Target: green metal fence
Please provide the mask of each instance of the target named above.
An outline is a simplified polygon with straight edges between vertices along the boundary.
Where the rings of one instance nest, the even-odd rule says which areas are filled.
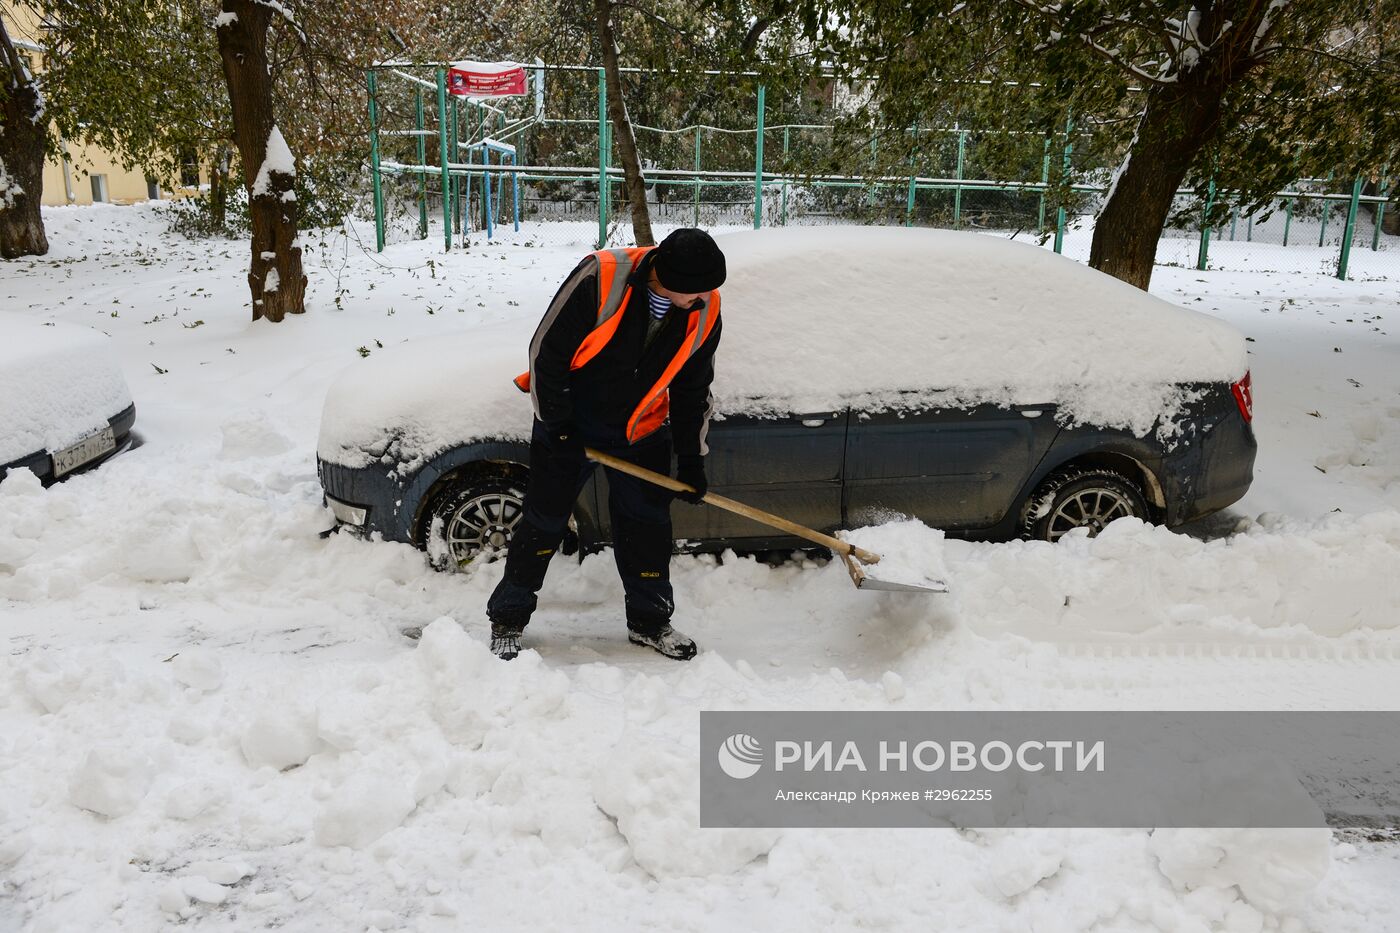
[[[1108,179],[1082,173],[1074,163],[1079,132],[1072,123],[1043,145],[1043,156],[1021,182],[979,178],[978,133],[961,127],[917,127],[919,156],[893,173],[876,150],[845,156],[838,171],[812,173],[809,166],[833,160],[831,125],[803,121],[789,103],[774,105],[763,86],[719,81],[703,117],[678,128],[648,123],[649,75],[632,69],[624,75],[637,146],[648,183],[649,215],[657,234],[676,226],[741,227],[830,224],[900,224],[998,232],[1042,239],[1056,251],[1087,257],[1087,235]],[[368,72],[369,144],[377,249],[392,241],[440,236],[445,249],[484,240],[525,245],[618,245],[632,242],[630,216],[607,113],[607,89],[601,69],[538,64],[529,69],[530,91],[524,98],[487,101],[454,98],[446,93],[446,67],[388,63]],[[1400,276],[1400,236],[1383,232],[1392,180],[1372,179],[1373,194],[1364,193],[1365,180],[1302,180],[1263,209],[1245,214],[1231,207],[1224,222],[1204,223],[1211,206],[1230,203],[1231,193],[1210,188],[1205,201],[1184,191],[1159,244],[1158,263],[1199,268],[1267,268],[1368,277]],[[1074,177],[1069,203],[1054,202],[1053,174]]]

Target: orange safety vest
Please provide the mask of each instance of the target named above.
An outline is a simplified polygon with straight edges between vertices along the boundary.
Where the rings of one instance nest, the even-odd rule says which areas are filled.
[[[594,329],[581,342],[570,363],[570,371],[578,370],[596,356],[615,334],[630,300],[632,290],[628,280],[642,257],[654,247],[634,247],[595,251],[590,255],[597,263],[599,303]],[[628,421],[626,435],[630,444],[659,429],[669,415],[669,385],[687,361],[698,352],[708,338],[719,318],[720,298],[718,290],[712,290],[699,309],[690,312],[685,339],[655,385],[643,396]],[[522,392],[530,392],[530,372],[526,371],[512,380]]]

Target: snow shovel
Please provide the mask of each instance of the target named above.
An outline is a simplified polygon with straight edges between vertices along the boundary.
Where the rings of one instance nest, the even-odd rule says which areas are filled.
[[[841,556],[853,582],[858,589],[934,593],[947,593],[947,582],[918,575],[908,579],[894,579],[892,575],[882,578],[877,567],[881,559],[879,555],[839,539],[783,518],[708,491],[702,498],[704,502],[826,547]],[[677,492],[695,492],[694,488],[669,476],[655,472],[591,448],[585,448],[586,456],[595,462]]]

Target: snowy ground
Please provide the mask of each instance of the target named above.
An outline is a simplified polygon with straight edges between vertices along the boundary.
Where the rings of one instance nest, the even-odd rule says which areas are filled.
[[[111,334],[134,394],[145,446],[46,491],[24,474],[0,486],[0,712],[0,930],[150,930],[181,922],[194,929],[812,929],[1400,931],[1398,846],[1322,832],[1122,831],[725,831],[696,829],[698,709],[1400,709],[1400,339],[1387,333],[1400,300],[1400,279],[1342,282],[1315,274],[1157,269],[1156,294],[1229,320],[1250,336],[1260,454],[1254,488],[1235,510],[1184,535],[1121,521],[1094,541],[948,545],[949,598],[857,593],[838,566],[697,557],[676,559],[677,622],[707,650],[684,666],[625,644],[620,589],[607,554],[553,567],[529,652],[509,666],[486,653],[483,607],[500,565],[463,576],[434,575],[411,548],[316,534],[328,526],[312,459],[321,399],[333,374],[383,345],[519,316],[534,319],[583,248],[499,246],[442,256],[440,238],[365,254],[353,237],[310,241],[311,313],[276,326],[247,322],[244,244],[171,239],[148,207],[46,210],[52,255],[0,265],[0,300],[8,313],[90,324]],[[418,643],[400,630],[427,625]]]

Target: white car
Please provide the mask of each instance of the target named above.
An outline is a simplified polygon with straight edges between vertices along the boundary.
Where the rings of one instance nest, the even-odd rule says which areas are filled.
[[[7,312],[0,314],[0,480],[12,470],[29,468],[47,485],[103,461],[134,444],[135,409],[131,393],[106,336],[90,328],[56,322],[44,322]]]

